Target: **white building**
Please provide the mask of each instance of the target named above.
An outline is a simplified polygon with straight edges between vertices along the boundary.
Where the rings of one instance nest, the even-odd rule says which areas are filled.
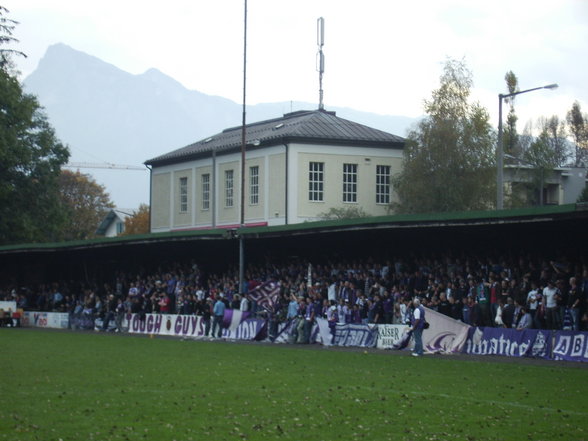
[[[506,164],[504,171],[505,193],[518,200],[525,203],[533,201],[538,205],[559,205],[575,203],[587,184],[587,178],[586,167],[558,167],[551,170],[535,170],[532,166],[525,164]]]
[[[337,117],[334,112],[318,110],[294,112],[279,118],[246,125],[245,195],[244,224],[250,226],[293,224],[316,219],[331,208],[357,207],[371,215],[387,215],[389,205],[395,198],[391,185],[391,177],[401,171],[404,139],[394,135]],[[151,232],[157,232],[217,227],[230,228],[240,226],[241,210],[241,160],[242,128],[238,126],[185,147],[146,161],[146,165],[151,167]]]
[[[125,229],[125,220],[129,217],[134,215],[138,211],[134,209],[114,208],[108,211],[101,222],[96,231],[96,235],[107,237],[116,237],[123,233]]]

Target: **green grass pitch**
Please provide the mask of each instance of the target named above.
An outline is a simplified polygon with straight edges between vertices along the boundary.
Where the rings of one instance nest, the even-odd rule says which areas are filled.
[[[588,440],[588,369],[567,363],[544,363],[508,362],[477,358],[442,356],[409,357],[385,351],[342,350],[317,347],[195,341],[106,334],[14,329],[1,329],[0,334],[0,440],[78,441],[83,440],[407,440]]]

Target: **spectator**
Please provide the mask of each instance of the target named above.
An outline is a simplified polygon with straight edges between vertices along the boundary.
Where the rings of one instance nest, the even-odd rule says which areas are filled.
[[[216,296],[216,301],[213,308],[213,313],[212,336],[214,337],[221,338],[222,334],[222,327],[224,319],[224,314],[226,306],[222,299],[222,295],[220,294]]]

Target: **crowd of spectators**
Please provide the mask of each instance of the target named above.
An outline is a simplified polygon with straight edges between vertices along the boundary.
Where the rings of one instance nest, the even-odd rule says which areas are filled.
[[[330,324],[349,323],[405,324],[409,319],[411,299],[418,295],[423,305],[455,319],[476,326],[495,326],[521,329],[530,328],[586,330],[588,323],[586,308],[588,297],[588,262],[569,260],[561,257],[555,260],[538,256],[505,256],[490,258],[471,255],[452,256],[448,254],[436,256],[391,257],[387,259],[360,258],[343,261],[267,263],[249,265],[245,273],[246,285],[239,289],[237,268],[229,268],[221,274],[207,272],[199,262],[180,262],[152,271],[140,271],[134,274],[121,271],[100,282],[62,281],[30,286],[6,286],[0,289],[0,300],[15,300],[19,309],[67,312],[77,317],[84,315],[103,318],[106,330],[110,321],[119,324],[126,312],[142,314],[154,313],[195,314],[214,321],[216,303],[220,301],[226,307],[261,315],[267,314],[274,323],[294,318],[299,320],[299,341],[303,342],[308,336],[308,328],[316,317],[325,317]],[[263,311],[245,295],[267,280],[280,281],[280,291],[277,310],[274,314]]]

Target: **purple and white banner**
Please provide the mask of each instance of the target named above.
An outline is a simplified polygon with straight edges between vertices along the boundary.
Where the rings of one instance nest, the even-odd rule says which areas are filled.
[[[520,330],[505,328],[493,328],[485,327],[483,328],[471,328],[465,345],[464,352],[473,355],[495,355],[520,357],[551,358],[551,351],[552,331],[546,330],[536,330],[530,329],[524,330]]]
[[[375,347],[378,336],[378,332],[377,325],[345,324],[337,324],[334,328],[334,333],[332,332],[327,320],[323,319],[317,319],[320,339],[323,345],[328,346],[361,347]]]
[[[426,321],[430,324],[430,328],[423,330],[423,344],[426,352],[451,354],[452,353],[461,353],[468,337],[468,330],[472,327],[462,322],[454,319],[438,312],[425,308],[425,315]]]
[[[560,331],[555,331],[554,336],[553,359],[558,360],[575,361],[588,362],[588,332]]]
[[[228,328],[231,332],[235,332],[239,325],[249,317],[250,312],[244,312],[239,310],[226,308],[224,313],[223,326],[224,328]]]
[[[269,312],[275,312],[280,289],[279,283],[272,281],[267,281],[257,287],[247,294],[248,299],[257,303],[257,305]]]
[[[334,336],[332,341],[332,345],[337,346],[370,347],[375,347],[378,337],[378,329],[377,325],[341,324],[336,324]]]
[[[141,314],[127,314],[129,333],[147,334],[195,338],[205,338],[206,325],[201,316],[189,315],[153,314],[145,314],[142,319]],[[229,339],[255,340],[265,338],[266,322],[260,319],[255,319],[237,320],[237,314],[234,321],[229,320],[230,327],[223,329],[221,337]]]

